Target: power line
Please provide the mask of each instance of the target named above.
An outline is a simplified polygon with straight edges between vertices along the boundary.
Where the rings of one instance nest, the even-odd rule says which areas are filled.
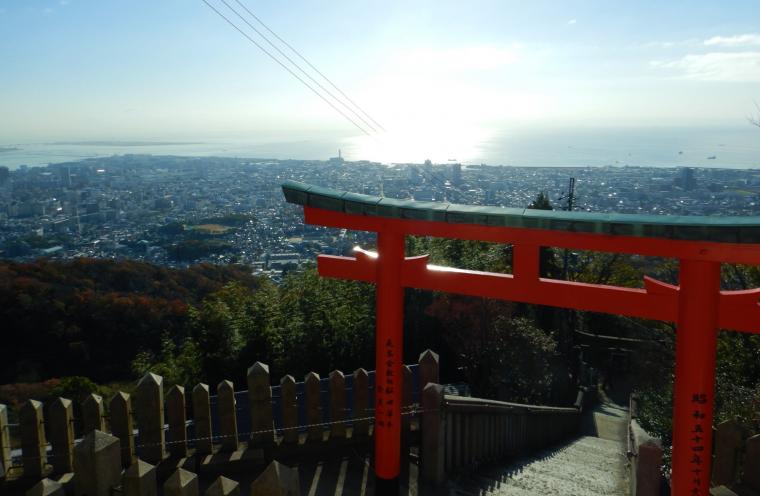
[[[310,85],[286,65],[252,38],[206,0],[202,0],[204,3],[236,30],[273,60],[314,93],[337,112],[354,125],[358,129],[367,136],[371,136],[371,134],[337,107],[329,100]]]
[[[326,88],[286,54],[264,34],[254,26],[242,15],[225,0],[220,0],[227,8],[233,12],[250,28],[255,32],[284,58],[312,82],[333,99],[360,120],[373,131],[377,133],[377,129],[353,109]],[[241,4],[244,9],[250,13],[250,11]]]
[[[239,0],[235,0],[239,5],[270,33],[288,48],[326,81],[360,112],[379,128],[383,131],[386,131],[382,126],[365,111],[334,83],[311,63],[297,50],[273,31],[273,30],[251,11]]]

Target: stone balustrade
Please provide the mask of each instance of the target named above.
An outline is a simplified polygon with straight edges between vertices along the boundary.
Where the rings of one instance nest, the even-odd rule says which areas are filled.
[[[196,494],[198,485],[192,480],[195,475],[205,478],[269,463],[277,458],[296,456],[300,453],[328,452],[336,447],[369,446],[372,440],[374,384],[374,373],[361,368],[348,375],[336,369],[325,380],[312,371],[298,384],[291,375],[285,375],[275,386],[279,393],[275,399],[268,365],[258,362],[247,370],[247,392],[236,392],[234,383],[226,379],[215,386],[215,397],[207,384],[198,384],[188,391],[176,384],[165,390],[164,378],[149,372],[139,380],[133,394],[119,392],[107,399],[91,393],[81,404],[81,418],[75,418],[74,402],[65,398],[55,398],[46,405],[34,400],[27,401],[16,413],[18,421],[12,434],[6,405],[0,405],[0,493],[21,494],[32,489],[41,494],[57,494],[60,488],[70,487],[73,492],[104,494],[119,484],[126,495]],[[429,350],[420,355],[418,364],[404,367],[405,440],[411,432],[418,433],[418,416],[413,412],[421,394],[414,391],[415,386],[438,380],[438,356]],[[239,494],[242,489],[223,477],[210,490],[212,494]],[[262,487],[269,487],[278,479],[270,474]],[[289,473],[287,466],[276,466],[276,474]],[[78,480],[79,489],[74,489],[73,480]],[[75,439],[81,431],[83,439]],[[80,476],[85,471],[93,475]]]

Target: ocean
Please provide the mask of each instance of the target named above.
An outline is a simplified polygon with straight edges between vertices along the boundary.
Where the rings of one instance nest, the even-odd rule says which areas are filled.
[[[477,132],[436,140],[427,135],[424,140],[408,134],[401,137],[388,136],[377,138],[342,136],[297,141],[249,140],[198,140],[191,142],[142,142],[112,141],[20,143],[0,142],[0,165],[15,169],[22,165],[33,166],[115,155],[132,154],[321,160],[335,156],[341,149],[344,158],[351,161],[366,160],[387,163],[420,162],[429,159],[436,163],[459,162],[465,164],[479,164],[542,167],[622,166],[740,168],[760,168],[760,128],[748,125],[731,128],[670,128],[561,128],[517,129]]]

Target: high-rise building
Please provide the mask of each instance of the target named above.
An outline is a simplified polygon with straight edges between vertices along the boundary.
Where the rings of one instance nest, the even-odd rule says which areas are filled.
[[[686,167],[684,168],[680,168],[678,176],[676,180],[676,184],[685,190],[689,191],[695,189],[697,186],[697,181],[695,176],[695,172],[694,168]]]
[[[457,185],[462,184],[462,167],[460,163],[456,163],[451,165],[451,179],[453,184]]]
[[[12,181],[8,167],[4,167],[0,167],[0,199],[8,201],[11,199],[12,193]]]

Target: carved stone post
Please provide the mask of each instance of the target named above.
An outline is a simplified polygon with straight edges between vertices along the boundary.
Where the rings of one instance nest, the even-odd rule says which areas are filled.
[[[51,403],[48,409],[50,441],[52,446],[52,458],[51,463],[55,473],[65,473],[73,471],[73,453],[74,443],[73,414],[73,405],[71,401],[67,399],[59,397]]]
[[[98,430],[105,432],[104,406],[102,397],[96,394],[92,393],[86,397],[82,404],[82,416],[83,436],[94,430]]]
[[[27,477],[41,477],[44,471],[46,460],[46,441],[43,422],[43,406],[41,402],[33,400],[28,400],[20,409],[19,415],[24,474]]]
[[[74,450],[75,487],[77,496],[110,496],[113,487],[119,485],[121,478],[121,454],[119,438],[98,430],[94,430],[87,434]]]
[[[345,378],[343,372],[336,370],[330,373],[329,378],[330,408],[330,421],[333,422],[330,427],[330,438],[346,438],[345,410],[346,404]]]
[[[234,393],[234,386],[232,382],[228,380],[222,380],[217,387],[217,402],[222,448],[223,451],[234,451],[238,449],[238,434],[236,414],[236,403]]]
[[[135,395],[135,410],[139,433],[140,457],[149,463],[156,464],[160,463],[165,457],[164,412],[163,378],[153,373],[146,373],[138,383]]]
[[[124,496],[157,496],[157,485],[156,468],[152,465],[139,459],[124,472],[122,479],[122,484]]]
[[[361,368],[354,371],[353,376],[353,437],[368,436],[370,422],[367,417],[369,417],[367,409],[369,402],[368,375],[365,369]]]
[[[283,443],[298,443],[298,431],[296,427],[298,424],[298,407],[296,395],[296,384],[294,378],[290,375],[285,375],[280,382],[280,389],[282,409],[283,435],[284,436]]]
[[[167,402],[166,406],[169,425],[169,451],[173,457],[183,458],[187,456],[187,438],[186,423],[185,394],[184,387],[175,384],[167,393]]]
[[[320,379],[319,375],[314,372],[311,372],[306,375],[304,382],[306,402],[307,423],[311,426],[308,429],[308,441],[323,441],[323,426],[314,424],[321,424],[323,421],[322,417]]]
[[[195,454],[199,455],[204,455],[212,453],[212,427],[210,409],[210,402],[209,385],[200,383],[194,387],[192,394],[195,432],[196,444]]]
[[[199,496],[199,483],[197,475],[181,468],[178,468],[166,481],[164,484],[164,496]]]
[[[135,447],[133,414],[130,395],[123,392],[117,392],[112,398],[109,405],[112,434],[120,439],[122,467],[129,467],[136,461]]]
[[[274,428],[272,410],[272,399],[269,366],[260,362],[257,362],[247,370],[247,381],[249,398],[251,422],[251,439],[254,445],[259,446],[271,446],[274,442]]]
[[[422,422],[422,467],[423,477],[428,481],[434,484],[441,484],[445,479],[445,444],[444,439],[445,427],[443,407],[443,386],[430,382],[423,391],[422,402],[423,407]]]

